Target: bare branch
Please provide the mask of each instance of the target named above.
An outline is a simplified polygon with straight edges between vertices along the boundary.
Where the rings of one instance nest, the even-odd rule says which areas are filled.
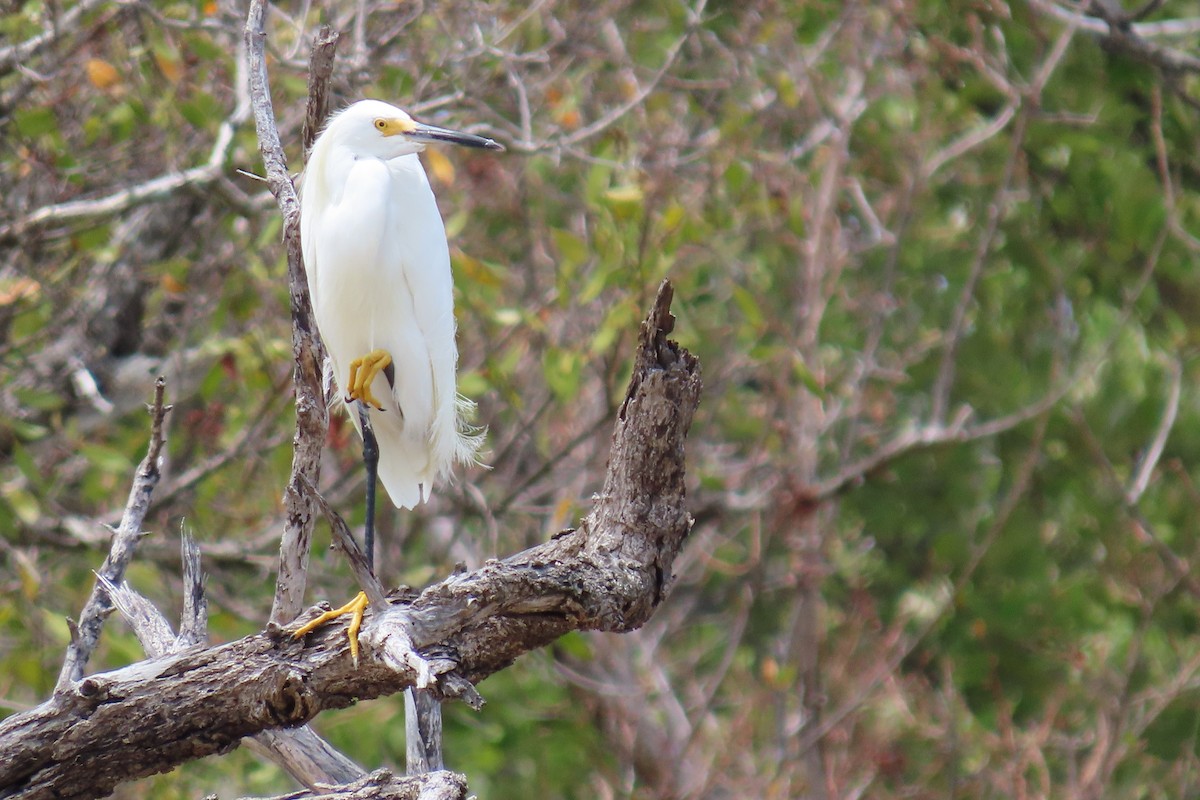
[[[921,167],[922,176],[927,179],[933,176],[943,165],[964,155],[968,152],[995,137],[1005,129],[1014,117],[1019,105],[1018,101],[1007,104],[994,118],[978,127],[966,132],[930,156]]]
[[[1151,478],[1158,463],[1176,419],[1182,394],[1182,365],[1178,358],[1172,358],[1167,366],[1170,379],[1168,396],[1159,427],[1141,462],[1137,473],[1126,494],[1125,500],[1128,505],[1135,505],[1147,489]]]
[[[105,585],[119,585],[143,534],[141,526],[147,512],[153,491],[160,478],[159,460],[165,443],[164,420],[171,407],[164,403],[165,381],[160,377],[156,382],[154,400],[151,408],[151,433],[148,451],[137,470],[120,524],[114,533],[110,551],[97,574],[97,581],[82,611],[78,625],[72,631],[72,638],[56,686],[56,692],[66,691],[71,684],[83,678],[85,666],[96,646],[105,617],[114,609]]]
[[[1200,72],[1200,58],[1184,51],[1149,41],[1151,37],[1172,36],[1193,36],[1200,27],[1200,20],[1196,18],[1147,23],[1130,23],[1130,18],[1123,14],[1116,14],[1103,3],[1093,1],[1088,7],[1096,16],[1089,16],[1061,6],[1049,0],[1031,0],[1031,6],[1040,13],[1096,35],[1104,43],[1138,60],[1171,72]]]
[[[278,627],[222,646],[183,652],[86,679],[32,710],[0,721],[0,794],[10,798],[102,797],[120,782],[168,769],[182,762],[235,748],[243,737],[269,729],[302,724],[323,712],[414,686],[420,677],[415,668],[390,664],[389,637],[403,629],[436,675],[433,691],[444,697],[462,694],[474,683],[510,665],[516,657],[573,630],[630,631],[644,624],[668,593],[674,561],[693,523],[684,506],[684,442],[701,390],[698,360],[666,337],[674,322],[669,312],[670,287],[664,283],[651,316],[642,324],[641,339],[626,398],[618,414],[605,487],[579,528],[502,561],[490,561],[474,573],[455,575],[383,610],[368,609],[366,658],[356,668],[349,658],[345,624],[331,624],[300,641]]]
[[[690,24],[688,30],[669,47],[660,66],[645,84],[641,85],[627,101],[611,109],[598,119],[587,125],[560,139],[542,143],[525,140],[515,142],[510,145],[512,149],[526,152],[553,147],[567,149],[606,130],[635,108],[641,105],[658,86],[663,78],[674,64],[681,49],[694,34],[698,28],[707,0],[698,0],[694,8],[689,9]]]
[[[291,181],[275,121],[265,62],[264,2],[256,0],[250,4],[245,32],[252,104],[267,181],[283,215],[292,315],[292,335],[297,416],[291,477],[284,494],[286,524],[280,547],[280,564],[270,622],[281,625],[292,620],[302,608],[312,534],[317,508],[312,493],[304,491],[304,486],[314,487],[319,483],[321,453],[328,424],[328,412],[322,389],[324,351],[313,317],[301,251],[299,229],[299,200]],[[328,100],[324,87],[331,73],[337,36],[324,30],[315,42],[311,59],[310,94],[306,120],[323,120]],[[310,125],[307,133],[312,134],[317,126]]]
[[[20,43],[0,48],[0,70],[6,69],[14,64],[20,64],[26,62],[44,48],[53,44],[66,32],[73,30],[81,16],[104,4],[104,0],[81,0],[78,4],[64,11],[60,17],[47,26],[42,33]],[[55,13],[57,7],[51,4],[49,13]]]
[[[136,185],[121,189],[105,197],[71,201],[42,207],[21,219],[0,227],[0,241],[13,240],[30,229],[64,221],[114,215],[139,205],[168,196],[184,188],[208,186],[222,178],[227,157],[232,146],[236,129],[247,120],[250,110],[249,97],[245,94],[245,74],[239,74],[237,84],[237,105],[231,114],[219,126],[217,136],[206,163],[180,172],[168,173]]]
[[[468,795],[468,788],[464,776],[446,771],[433,772],[411,777],[397,777],[387,770],[379,770],[350,783],[336,786],[321,786],[316,791],[294,793],[277,797],[270,800],[464,800]],[[242,800],[258,800],[248,798]]]

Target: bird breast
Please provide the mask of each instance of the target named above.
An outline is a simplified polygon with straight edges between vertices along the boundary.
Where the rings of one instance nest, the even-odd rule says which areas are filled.
[[[410,435],[429,431],[442,395],[453,395],[455,354],[452,283],[444,228],[430,187],[416,155],[385,161],[369,158],[351,160],[340,186],[334,186],[312,243],[314,313],[341,383],[346,379],[350,361],[376,349],[386,349],[393,357],[395,387],[379,383],[373,389],[386,405],[393,394]]]

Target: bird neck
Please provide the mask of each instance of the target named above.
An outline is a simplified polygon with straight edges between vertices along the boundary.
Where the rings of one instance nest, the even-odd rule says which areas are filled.
[[[314,184],[314,192],[316,196],[326,198],[327,202],[339,203],[345,187],[346,177],[354,160],[354,156],[346,147],[335,145],[319,139],[310,156],[309,165],[318,165],[311,177]]]

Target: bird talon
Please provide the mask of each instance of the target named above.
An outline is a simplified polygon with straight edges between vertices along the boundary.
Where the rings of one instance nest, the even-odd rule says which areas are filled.
[[[357,358],[350,362],[349,373],[349,379],[347,383],[347,402],[358,400],[379,410],[383,410],[382,404],[371,392],[371,385],[379,373],[388,369],[392,364],[392,357],[386,350],[375,350],[362,357]]]
[[[368,602],[365,592],[361,592],[349,602],[340,608],[327,611],[292,632],[292,638],[301,638],[326,623],[344,615],[351,614],[351,619],[348,630],[349,644],[353,662],[357,667],[359,659],[359,649],[358,636]]]
[[[356,400],[360,400],[364,403],[370,406],[376,410],[382,412],[386,411],[373,395],[368,392],[367,396],[357,397],[347,394],[343,401],[348,405]]]

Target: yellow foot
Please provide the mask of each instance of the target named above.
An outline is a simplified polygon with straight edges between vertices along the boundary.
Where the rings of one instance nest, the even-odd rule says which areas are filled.
[[[349,379],[347,386],[347,402],[358,400],[382,410],[382,405],[372,393],[370,387],[377,375],[391,365],[392,359],[389,353],[384,350],[375,350],[366,355],[351,361]]]
[[[365,593],[361,592],[348,603],[340,608],[325,612],[292,633],[293,638],[299,638],[304,636],[327,622],[347,614],[353,614],[348,631],[350,648],[353,661],[357,667],[359,650],[358,635],[368,601]]]

